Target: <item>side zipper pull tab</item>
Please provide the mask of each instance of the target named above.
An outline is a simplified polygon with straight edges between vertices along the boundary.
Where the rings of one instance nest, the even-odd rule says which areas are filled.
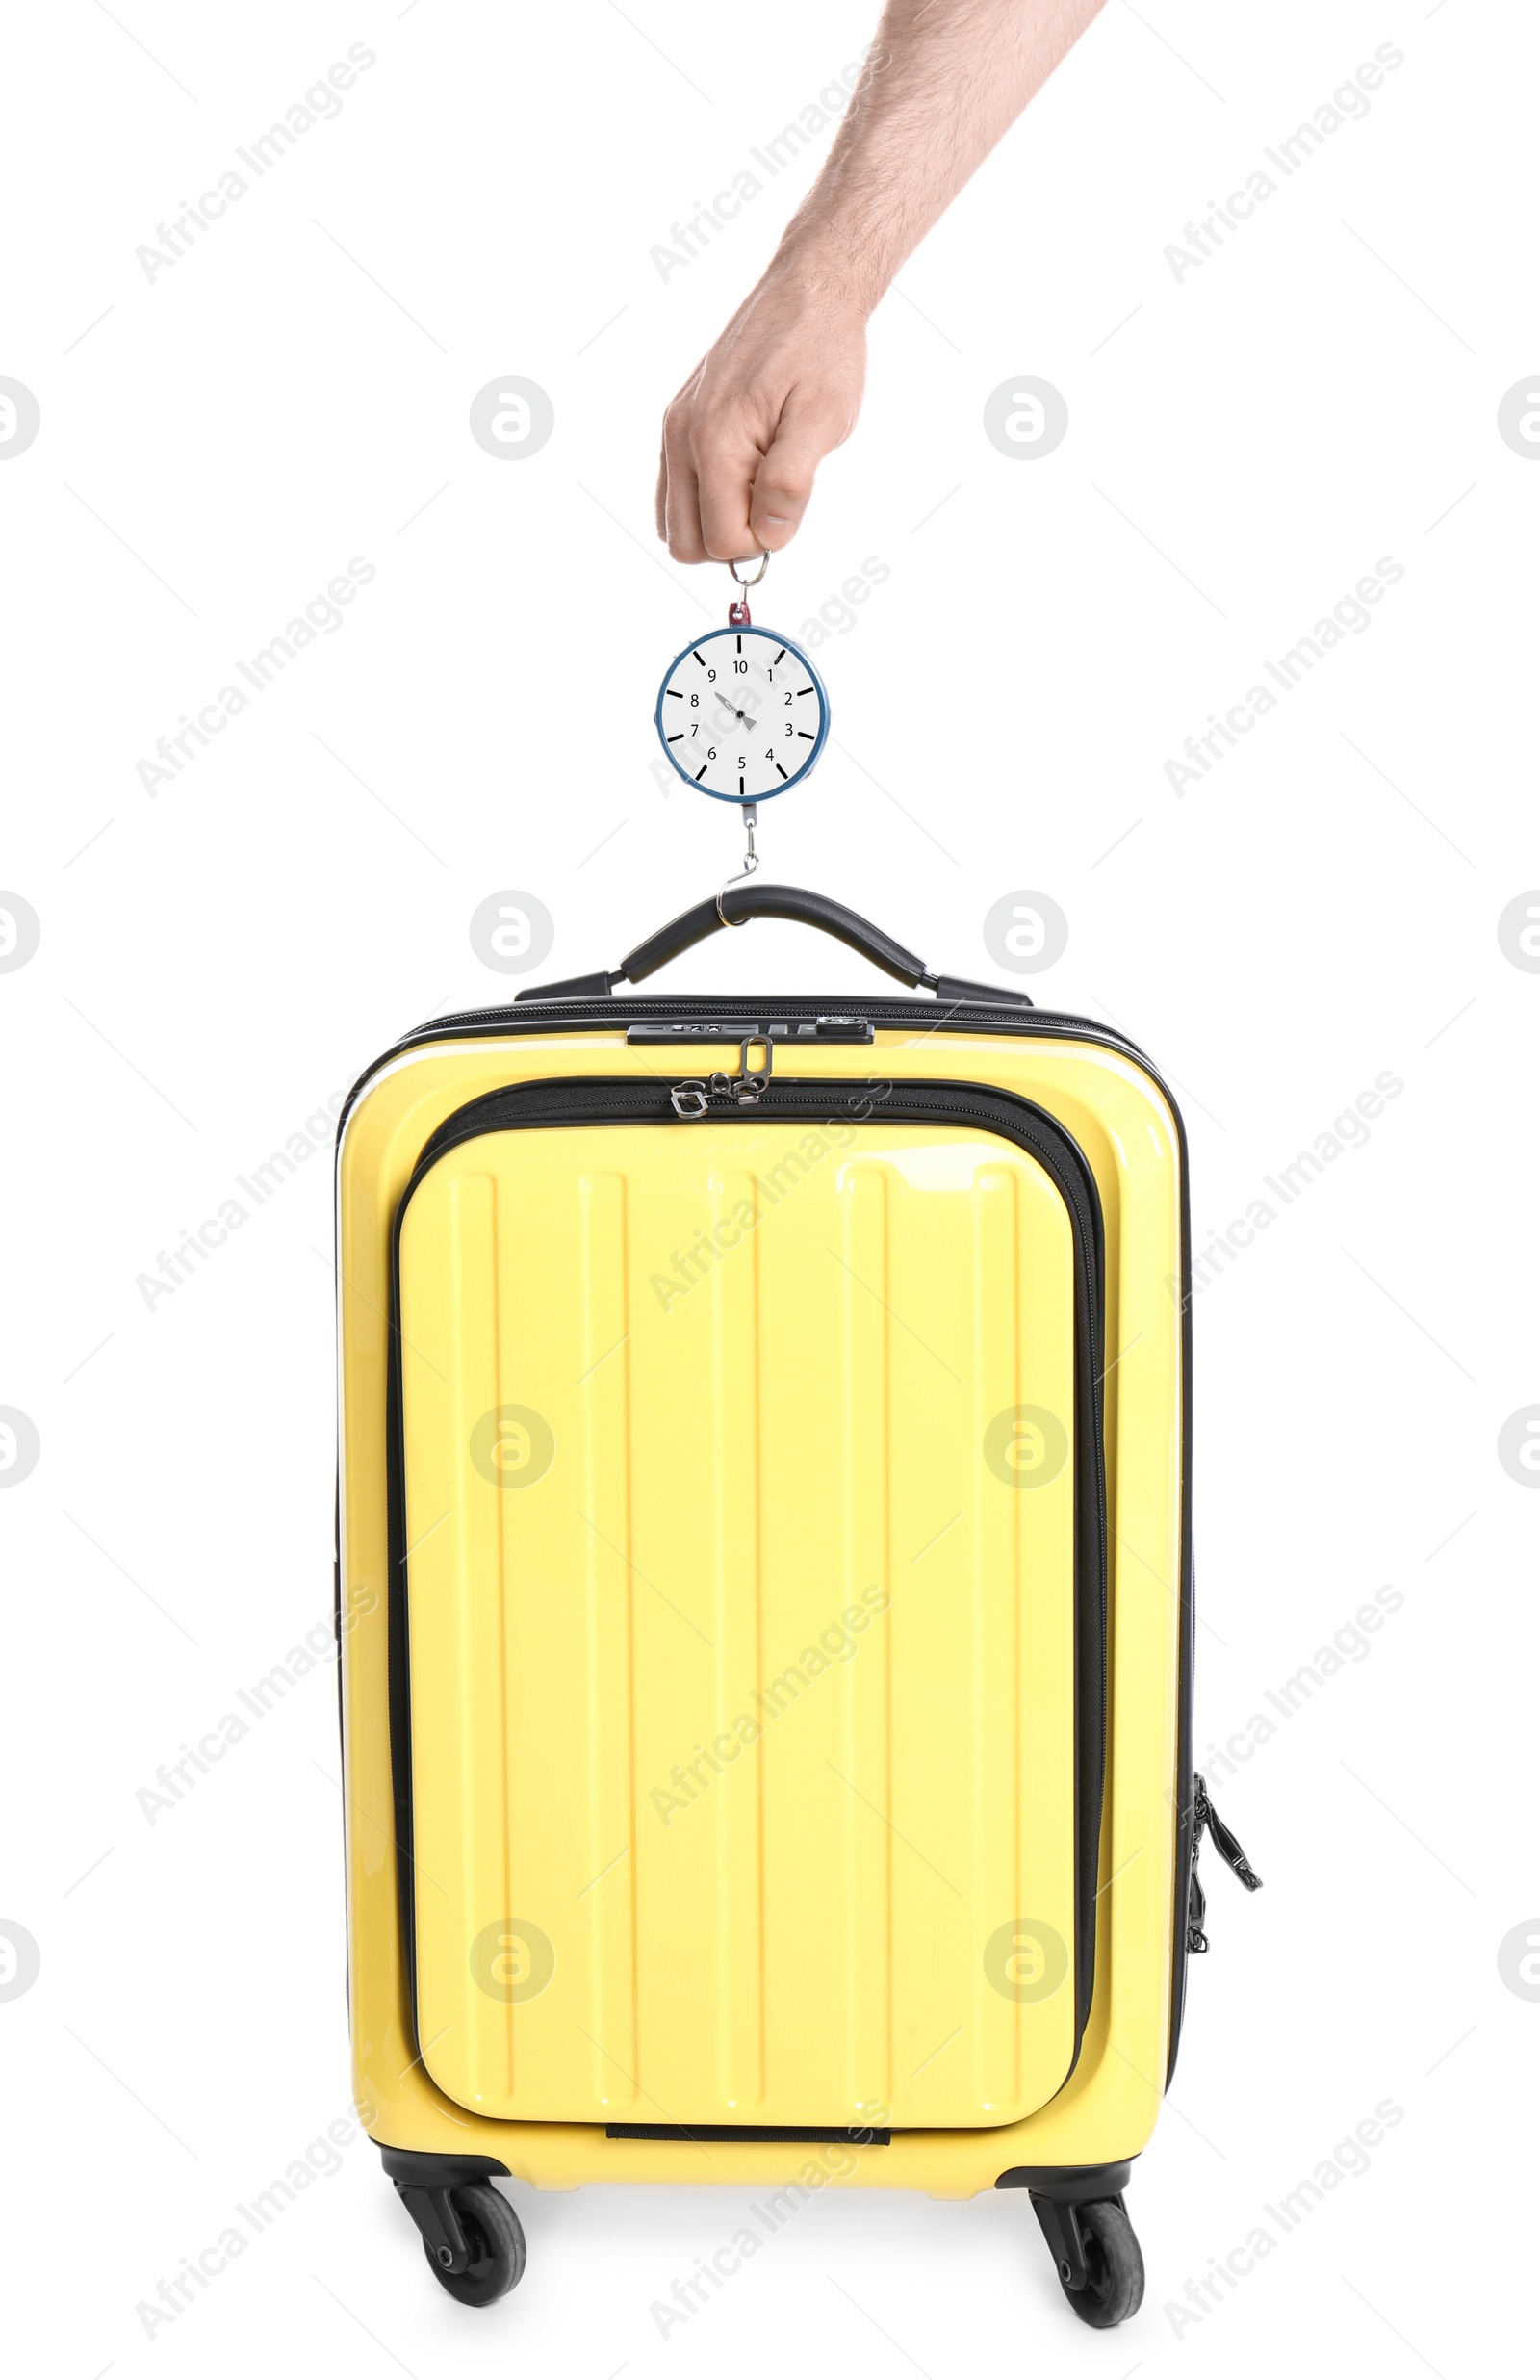
[[[1211,1946],[1203,1927],[1206,1913],[1206,1897],[1197,1873],[1196,1845],[1194,1841],[1194,1854],[1190,1876],[1187,1937],[1187,1950],[1190,1954],[1207,1953]]]
[[[1238,1839],[1219,1817],[1211,1800],[1204,1777],[1199,1772],[1194,1779],[1194,1848],[1205,1826],[1216,1850],[1248,1892],[1256,1892],[1262,1884]]]

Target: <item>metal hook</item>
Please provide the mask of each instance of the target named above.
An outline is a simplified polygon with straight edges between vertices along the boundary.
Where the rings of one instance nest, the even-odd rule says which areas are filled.
[[[752,579],[739,577],[738,560],[729,559],[728,566],[735,584],[744,587],[754,587],[764,578],[770,557],[768,550],[761,550],[758,559],[758,567]]]
[[[744,881],[756,872],[759,864],[755,841],[755,833],[757,821],[757,803],[743,803],[742,815],[747,836],[747,846],[744,865],[738,873],[724,882],[716,896],[717,913],[723,926],[741,926],[748,922],[747,918],[734,919],[728,917],[723,907],[723,895],[733,884]]]

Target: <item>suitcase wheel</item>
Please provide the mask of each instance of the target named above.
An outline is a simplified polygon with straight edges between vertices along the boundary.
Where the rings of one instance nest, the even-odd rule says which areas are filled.
[[[1080,2319],[1092,2327],[1113,2328],[1132,2316],[1142,2304],[1144,2284],[1143,2258],[1120,2197],[1081,2202],[1055,2202],[1034,2193],[1033,2203],[1056,2265],[1066,2299]]]
[[[421,2231],[427,2263],[444,2289],[460,2303],[479,2307],[492,2304],[512,2289],[523,2276],[526,2254],[525,2235],[516,2212],[491,2182],[476,2181],[445,2188],[397,2184],[398,2193]]]

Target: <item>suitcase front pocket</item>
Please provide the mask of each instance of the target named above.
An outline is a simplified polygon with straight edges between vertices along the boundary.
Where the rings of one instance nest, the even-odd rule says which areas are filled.
[[[1064,1131],[1027,1101],[957,1084],[771,1083],[753,1107],[681,1119],[663,1084],[631,1078],[517,1088],[471,1103],[430,1142],[398,1214],[393,1451],[392,1745],[408,1964],[424,2066],[451,2100],[491,2117],[666,2125],[988,2126],[1017,2120],[1054,2094],[1072,2065],[1090,2000],[1104,1736],[1105,1568],[1100,1216],[1088,1169]]]

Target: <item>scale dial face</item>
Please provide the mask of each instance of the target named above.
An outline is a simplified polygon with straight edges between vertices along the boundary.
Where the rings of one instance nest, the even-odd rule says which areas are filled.
[[[831,721],[827,694],[810,662],[798,647],[769,629],[729,627],[700,637],[673,661],[659,693],[655,720],[664,750],[680,776],[702,792],[723,801],[758,802],[781,793],[809,774],[823,748]]]

